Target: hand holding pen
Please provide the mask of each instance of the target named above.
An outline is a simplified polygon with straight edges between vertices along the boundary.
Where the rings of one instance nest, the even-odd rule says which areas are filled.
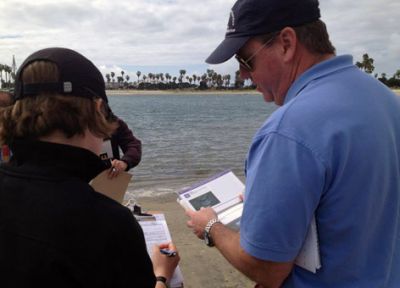
[[[160,249],[161,254],[163,254],[167,256],[168,257],[173,257],[177,255],[177,251],[166,249]]]
[[[179,252],[177,250],[176,246],[172,243],[166,243],[159,245],[154,245],[152,253],[152,259],[154,271],[155,276],[160,276],[164,277],[168,280],[170,280],[180,260]]]

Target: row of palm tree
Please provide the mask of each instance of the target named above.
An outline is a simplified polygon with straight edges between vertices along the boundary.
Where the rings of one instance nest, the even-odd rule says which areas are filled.
[[[208,88],[212,87],[215,88],[226,88],[231,87],[231,75],[229,74],[223,75],[216,72],[212,69],[207,69],[207,71],[201,75],[191,74],[193,75],[186,75],[187,71],[182,68],[179,72],[179,76],[173,76],[168,73],[151,73],[145,74],[140,71],[136,71],[137,81],[133,82],[129,82],[131,76],[127,75],[126,76],[124,71],[120,71],[120,76],[115,74],[115,72],[110,72],[105,75],[109,87],[131,87],[129,88],[139,87],[141,83],[147,83],[154,84],[165,83],[163,84],[173,83],[177,84],[188,83],[192,87],[200,87],[200,86]],[[243,87],[244,82],[239,79],[240,77],[237,71],[234,86],[237,88]]]
[[[125,72],[121,70],[121,76],[117,76],[114,72],[105,75],[110,88],[121,88],[126,87],[130,88],[147,87],[151,87],[155,88],[160,87],[166,87],[165,85],[161,86],[156,84],[178,84],[170,86],[173,88],[179,87],[184,83],[189,84],[184,87],[190,87],[195,88],[197,87],[205,89],[210,88],[242,88],[245,86],[253,87],[251,81],[245,83],[240,77],[240,72],[236,70],[234,83],[231,83],[231,75],[229,74],[223,75],[219,74],[212,69],[207,69],[206,72],[201,75],[186,75],[186,70],[179,70],[179,76],[172,76],[168,73],[152,73],[144,74],[140,71],[136,71],[137,81],[133,82],[129,82],[130,78],[128,74],[124,76]],[[373,76],[390,87],[400,87],[400,69],[394,73],[392,77],[388,78],[386,73],[381,73],[380,78],[377,73]],[[356,66],[367,73],[372,74],[375,68],[373,59],[366,53],[362,56],[362,60],[356,62]]]
[[[214,88],[235,88],[252,87],[251,81],[245,83],[240,77],[240,72],[236,70],[234,82],[231,83],[231,74],[221,75],[212,69],[208,69],[201,75],[192,74],[187,76],[187,70],[181,69],[178,76],[173,76],[168,73],[151,73],[145,74],[140,71],[136,72],[137,81],[132,82],[130,76],[125,73],[125,71],[120,71],[120,75],[116,75],[114,71],[105,75],[108,88],[137,88],[144,87],[157,88],[162,87],[162,89],[175,88],[199,88],[203,89]],[[15,76],[12,71],[12,67],[4,64],[0,64],[0,82],[2,88],[8,88],[12,87]],[[381,73],[380,78],[377,73],[374,76],[389,87],[400,87],[400,69],[394,73],[392,77],[388,77],[386,73]],[[373,59],[366,53],[362,56],[362,60],[356,62],[356,66],[367,73],[372,74],[375,68]]]

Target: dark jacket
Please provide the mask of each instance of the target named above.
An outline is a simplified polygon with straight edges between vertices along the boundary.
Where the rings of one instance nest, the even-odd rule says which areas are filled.
[[[0,287],[155,287],[155,280],[151,261],[147,253],[142,230],[130,211],[118,203],[94,191],[88,182],[105,168],[103,162],[94,154],[87,150],[75,147],[44,142],[18,143],[12,147],[14,154],[10,163],[0,165]]]
[[[126,170],[128,170],[136,166],[140,163],[142,151],[141,146],[141,141],[134,136],[132,132],[124,121],[118,118],[117,117],[117,121],[119,126],[111,138],[111,143],[113,155],[114,159],[122,160],[127,163],[128,166]],[[119,146],[124,154],[120,157]]]

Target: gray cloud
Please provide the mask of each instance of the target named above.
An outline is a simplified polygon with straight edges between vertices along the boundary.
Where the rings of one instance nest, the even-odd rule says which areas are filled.
[[[94,61],[96,65],[107,67],[162,66],[178,66],[183,67],[196,65],[204,67],[204,60],[208,55],[224,37],[229,11],[235,0],[121,0],[117,1],[101,0],[55,0],[1,0],[0,7],[2,14],[0,21],[0,63],[11,63],[11,57],[15,54],[19,63],[32,52],[43,47],[58,46],[69,47],[82,53]],[[400,9],[400,3],[396,0],[351,2],[344,0],[321,0],[322,19],[326,22],[333,41],[339,54],[349,53],[354,55],[355,60],[361,59],[363,53],[368,53],[374,59],[377,73],[385,72],[390,75],[400,68],[400,35],[398,31],[398,16]],[[237,63],[229,62],[221,67],[215,66],[210,68],[224,71],[237,69]],[[19,37],[9,37],[15,35]]]

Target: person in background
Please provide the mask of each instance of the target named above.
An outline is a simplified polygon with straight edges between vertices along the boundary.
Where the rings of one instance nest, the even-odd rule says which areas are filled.
[[[93,63],[77,52],[64,48],[49,48],[35,52],[26,59],[17,72],[14,104],[0,110],[0,144],[9,144],[14,154],[10,162],[0,166],[0,255],[1,287],[134,287],[163,288],[171,277],[179,261],[179,255],[168,257],[161,253],[160,249],[177,250],[171,242],[155,246],[151,260],[147,252],[142,229],[129,209],[97,192],[88,184],[91,179],[107,168],[99,156],[104,138],[110,137],[115,128],[116,124],[106,120],[106,116],[101,108],[106,97],[104,79]]]
[[[12,97],[10,93],[9,92],[1,91],[0,92],[0,107],[5,107],[12,104]]]
[[[111,161],[111,167],[109,171],[109,177],[112,178],[117,177],[121,171],[127,171],[135,167],[139,164],[141,160],[142,148],[141,141],[133,135],[131,130],[125,122],[114,114],[109,106],[108,101],[104,101],[104,109],[106,113],[108,121],[112,122],[116,122],[118,125],[115,131],[112,135],[110,139],[106,139],[103,145],[111,145],[112,158]],[[121,158],[119,148],[121,148],[123,155]]]
[[[6,107],[12,104],[12,97],[10,93],[5,91],[0,91],[0,108],[2,107]],[[6,144],[0,146],[0,163],[7,162],[8,162],[11,156],[11,152],[8,146],[8,145],[4,145]]]
[[[210,247],[214,245],[231,264],[262,287],[379,287],[392,288],[399,287],[400,277],[400,98],[384,85],[355,66],[350,55],[336,56],[325,26],[321,19],[318,0],[237,0],[232,9],[225,38],[205,62],[212,64],[223,63],[235,55],[239,63],[241,79],[250,79],[268,102],[274,102],[280,106],[266,121],[254,136],[246,161],[246,186],[239,234],[220,223],[212,208],[186,212],[190,218],[187,224],[199,238],[205,238]],[[301,248],[314,215],[318,233],[321,268],[314,273],[293,264]]]

